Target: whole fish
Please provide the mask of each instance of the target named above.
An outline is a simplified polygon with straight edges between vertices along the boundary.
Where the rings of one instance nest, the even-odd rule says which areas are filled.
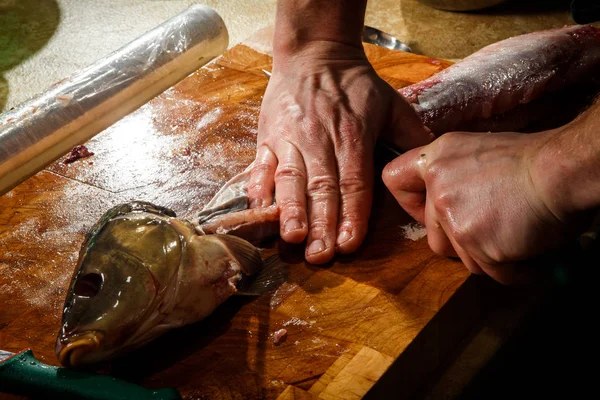
[[[172,210],[143,202],[132,202],[114,207],[104,214],[86,236],[81,248],[76,269],[71,281],[63,310],[62,327],[57,338],[56,353],[62,365],[71,366],[93,363],[115,357],[139,347],[172,329],[201,320],[210,314],[232,294],[264,294],[285,280],[285,271],[276,259],[262,260],[258,249],[247,241],[232,235],[214,234],[207,235],[189,222],[177,218]]]

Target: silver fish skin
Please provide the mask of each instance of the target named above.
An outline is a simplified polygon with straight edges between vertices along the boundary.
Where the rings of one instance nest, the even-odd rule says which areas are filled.
[[[475,127],[479,130],[501,130],[523,127],[523,118],[543,118],[549,115],[547,107],[529,116],[522,112],[508,123],[484,124],[480,122],[495,116],[505,114],[537,99],[548,93],[553,93],[579,85],[587,86],[600,84],[600,29],[591,25],[575,25],[556,29],[535,32],[509,38],[485,47],[427,79],[400,89],[399,93],[409,101],[425,125],[437,136],[449,131],[464,130]],[[563,105],[572,102],[573,98],[564,98]],[[472,121],[478,122],[469,126]]]

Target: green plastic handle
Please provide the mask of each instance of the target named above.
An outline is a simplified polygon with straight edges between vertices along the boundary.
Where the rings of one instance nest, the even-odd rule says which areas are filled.
[[[71,399],[110,400],[140,400],[144,399],[161,400],[174,400],[181,399],[180,394],[174,388],[168,388],[157,390],[151,390],[135,384],[102,374],[96,374],[46,365],[38,361],[34,356],[31,350],[27,349],[0,363],[0,392],[6,392],[18,395],[32,396],[46,398]]]

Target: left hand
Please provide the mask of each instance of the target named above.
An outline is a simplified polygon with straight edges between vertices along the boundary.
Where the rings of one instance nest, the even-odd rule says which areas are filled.
[[[280,56],[279,63],[275,63],[262,103],[257,140],[257,154],[248,188],[252,208],[273,204],[273,192],[280,211],[280,235],[286,242],[299,243],[307,239],[306,260],[314,265],[329,262],[336,252],[349,253],[357,249],[366,235],[371,204],[373,185],[373,149],[378,136],[384,131],[395,139],[394,144],[401,148],[411,148],[431,142],[431,137],[409,104],[390,86],[377,75],[367,59],[363,49],[335,42],[320,41],[306,46],[303,51],[284,58]]]
[[[429,246],[436,253],[460,258],[471,272],[488,275],[501,283],[508,284],[528,281],[531,276],[530,269],[524,267],[522,261],[536,256],[564,241],[570,229],[569,223],[553,212],[554,200],[537,178],[544,175],[532,169],[539,151],[555,132],[548,131],[534,134],[453,132],[445,134],[427,146],[414,149],[400,156],[387,165],[383,173],[383,181],[401,206],[414,218],[426,226]]]

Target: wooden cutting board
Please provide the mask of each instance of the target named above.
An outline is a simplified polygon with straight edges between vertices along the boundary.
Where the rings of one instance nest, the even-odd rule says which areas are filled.
[[[328,266],[314,266],[304,263],[302,246],[288,246],[276,240],[265,243],[266,252],[278,251],[291,268],[289,281],[270,297],[229,299],[204,321],[170,332],[144,348],[105,367],[113,375],[154,388],[174,386],[188,399],[291,399],[295,398],[354,399],[363,397],[382,376],[394,380],[394,389],[406,396],[415,390],[459,341],[479,312],[476,292],[462,263],[432,254],[423,231],[400,209],[378,180],[369,236],[357,254],[338,258]],[[85,144],[95,155],[67,165],[60,159],[0,198],[0,349],[15,351],[29,346],[42,362],[57,365],[54,348],[63,302],[84,233],[112,205],[131,200],[145,200],[174,209],[180,217],[192,218],[226,180],[243,169],[253,160],[259,111],[267,80],[261,69],[270,70],[268,34],[262,33],[233,48]],[[450,65],[447,61],[365,45],[368,56],[378,73],[395,88],[422,80]],[[287,341],[277,346],[272,343],[272,333],[282,328],[288,329]],[[380,168],[387,161],[382,154]]]

